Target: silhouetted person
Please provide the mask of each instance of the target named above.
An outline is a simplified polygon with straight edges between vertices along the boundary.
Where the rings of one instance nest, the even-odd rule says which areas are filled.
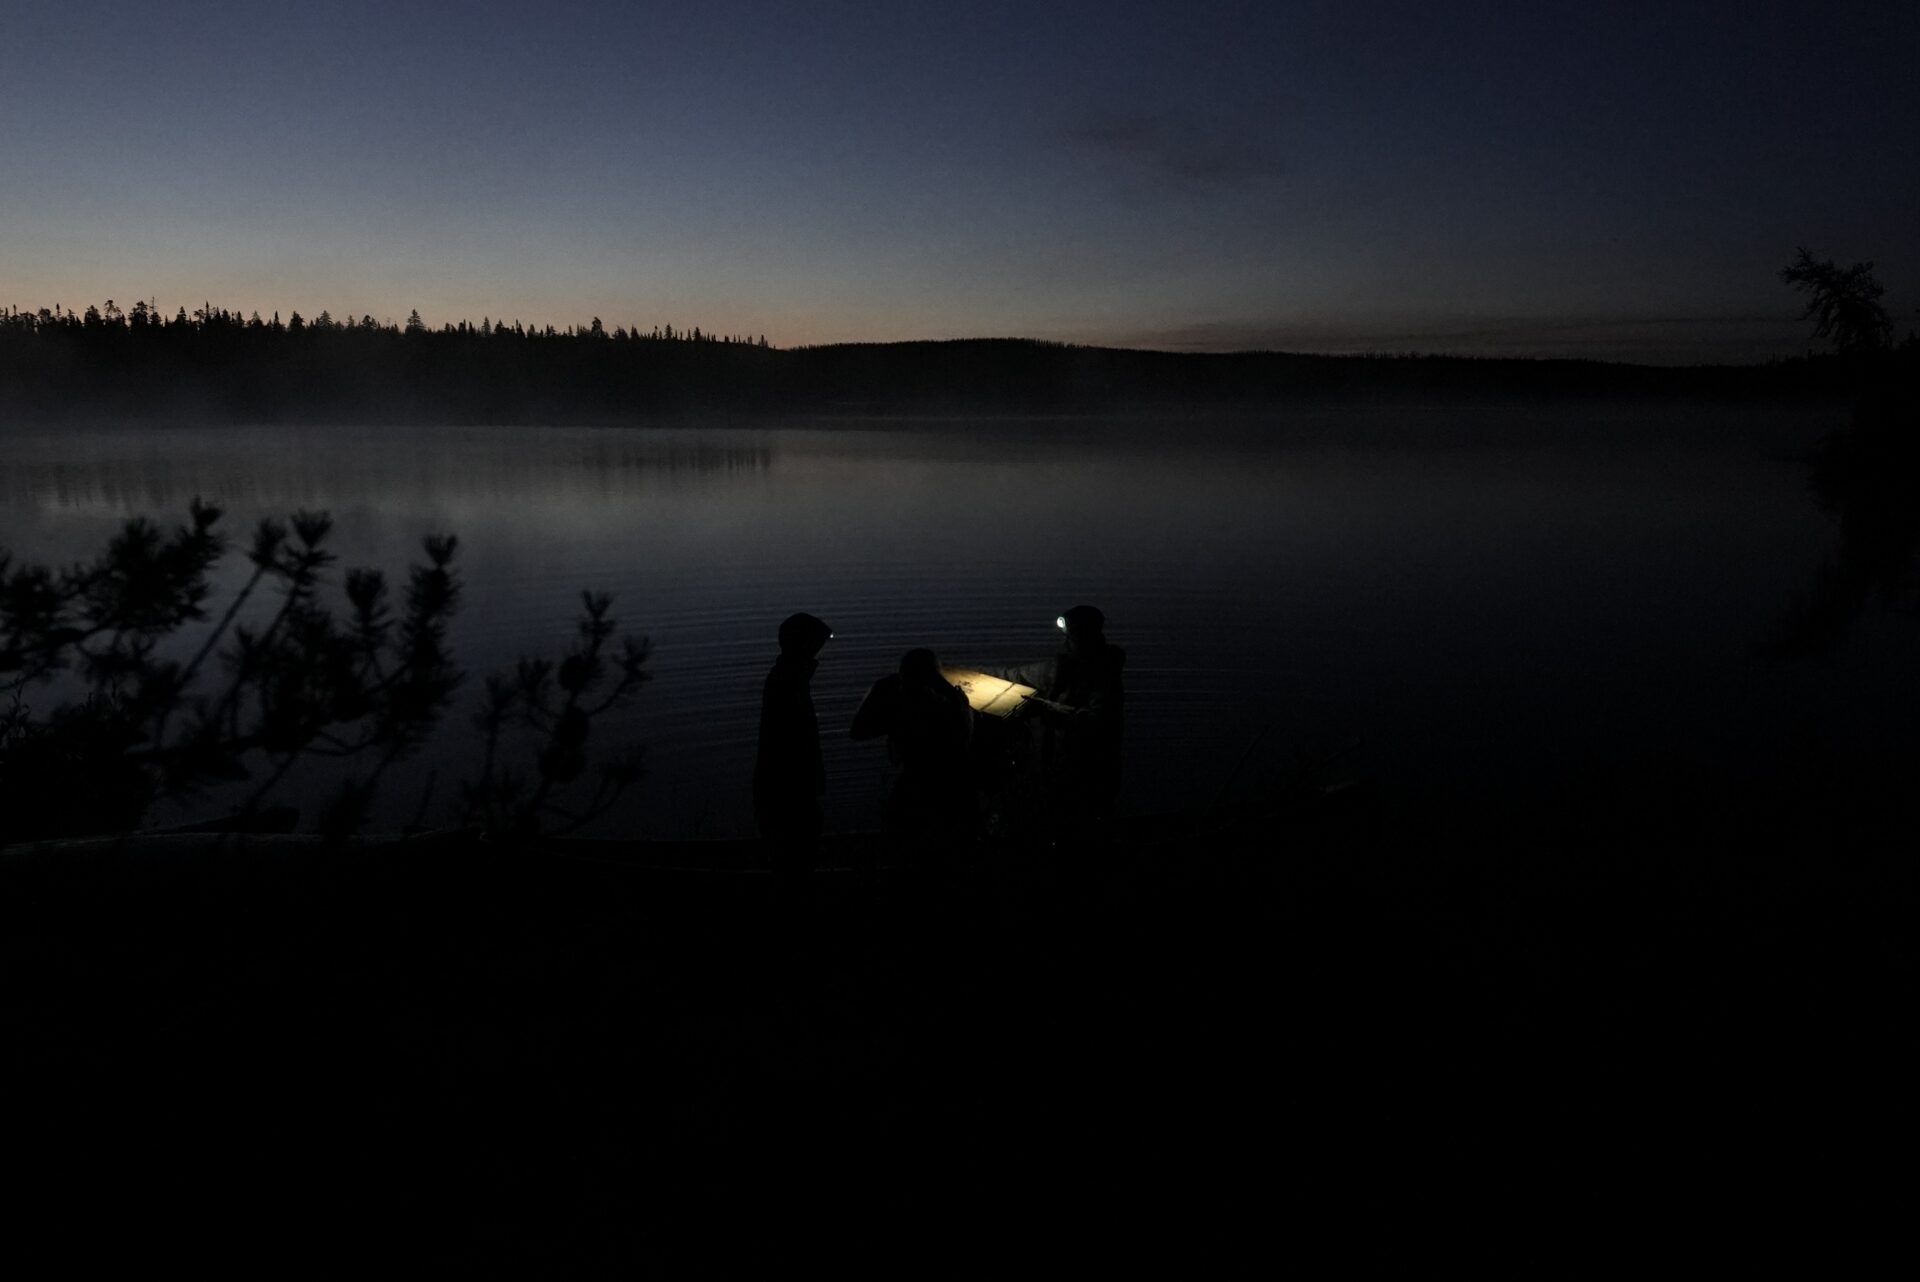
[[[893,835],[959,837],[970,835],[974,816],[974,800],[969,755],[973,715],[964,693],[945,679],[933,651],[916,648],[903,655],[897,673],[875,682],[856,713],[850,733],[855,740],[886,736],[890,760],[900,769],[883,807],[883,828]]]
[[[1033,750],[1049,827],[1062,832],[1082,832],[1112,814],[1120,790],[1124,717],[1122,677],[1126,652],[1104,639],[1104,614],[1093,606],[1077,605],[1056,620],[1065,635],[1060,650],[1049,659],[1001,667],[983,666],[982,672],[1036,688],[1012,715],[1038,722]]]
[[[820,650],[832,634],[826,623],[808,613],[796,613],[785,620],[779,628],[780,653],[764,683],[753,788],[756,825],[769,845],[773,869],[780,880],[790,882],[804,878],[813,868],[823,828],[821,801],[826,781],[810,684]]]

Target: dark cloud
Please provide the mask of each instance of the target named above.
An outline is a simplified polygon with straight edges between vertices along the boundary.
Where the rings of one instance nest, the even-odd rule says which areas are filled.
[[[1200,195],[1243,191],[1284,175],[1286,168],[1269,143],[1250,122],[1173,113],[1111,112],[1090,114],[1064,131],[1065,141],[1126,182]]]

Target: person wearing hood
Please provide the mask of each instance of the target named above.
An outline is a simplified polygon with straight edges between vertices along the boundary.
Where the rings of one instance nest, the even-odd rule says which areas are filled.
[[[780,653],[764,683],[753,786],[756,826],[771,847],[774,871],[786,877],[811,872],[823,829],[821,801],[825,788],[824,766],[810,684],[819,652],[833,633],[823,621],[807,613],[797,613],[784,620],[779,629]]]
[[[1037,765],[1053,806],[1064,815],[1080,820],[1104,818],[1113,812],[1120,792],[1124,719],[1122,675],[1125,650],[1105,640],[1103,612],[1090,605],[1076,605],[1057,618],[1056,625],[1064,634],[1060,650],[1051,658],[1001,667],[983,666],[981,672],[1035,688],[1013,716],[1037,721]]]
[[[896,673],[876,681],[857,711],[849,734],[856,740],[887,736],[889,760],[900,769],[883,807],[883,828],[891,834],[906,836],[965,836],[971,832],[975,805],[968,752],[971,738],[973,715],[963,691],[945,679],[936,654],[927,648],[907,650]]]

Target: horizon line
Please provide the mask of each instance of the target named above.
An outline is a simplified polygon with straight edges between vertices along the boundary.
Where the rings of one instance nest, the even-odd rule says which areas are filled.
[[[691,337],[792,351],[845,347],[976,342],[1020,342],[1081,349],[1205,356],[1263,355],[1329,359],[1435,359],[1557,362],[1666,367],[1745,367],[1825,356],[1804,340],[1788,345],[1783,336],[1795,319],[1747,312],[1728,315],[1485,318],[1460,329],[1399,327],[1363,336],[1340,324],[1312,334],[1295,325],[1207,323],[1098,337],[1056,337],[1043,332],[845,339],[777,344],[760,332],[738,335],[700,327],[608,325],[602,316],[560,325],[484,314],[478,322],[466,316],[430,324],[412,307],[405,322],[363,311],[337,318],[325,307],[310,317],[296,309],[269,313],[221,306],[204,297],[194,310],[177,303],[169,316],[154,297],[133,303],[166,325],[218,315],[285,329],[294,317],[305,323],[323,316],[339,327],[358,327],[371,319],[380,331],[401,331],[416,320],[426,333],[495,332],[503,325],[519,335],[586,335],[595,321],[610,338],[615,332],[643,340]],[[1769,344],[1755,344],[1729,332],[1720,342],[1749,348],[1733,358],[1661,344],[1643,331],[1664,328],[1699,330],[1710,326],[1733,330],[1763,326],[1783,334]],[[7,318],[81,318],[93,312],[117,326],[127,327],[132,312],[112,298],[76,310],[61,303],[38,307],[4,306]],[[1457,350],[1457,346],[1505,337],[1519,342],[1491,350]],[[1532,334],[1551,344],[1559,335],[1564,350],[1525,350]],[[1632,355],[1601,355],[1595,349],[1643,347]],[[1282,345],[1259,340],[1260,330],[1283,332]],[[1643,330],[1637,338],[1620,330]]]

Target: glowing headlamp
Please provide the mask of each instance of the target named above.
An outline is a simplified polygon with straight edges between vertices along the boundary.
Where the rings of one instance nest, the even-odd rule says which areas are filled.
[[[1064,631],[1068,625],[1064,615],[1056,617],[1056,625],[1059,629]]]

